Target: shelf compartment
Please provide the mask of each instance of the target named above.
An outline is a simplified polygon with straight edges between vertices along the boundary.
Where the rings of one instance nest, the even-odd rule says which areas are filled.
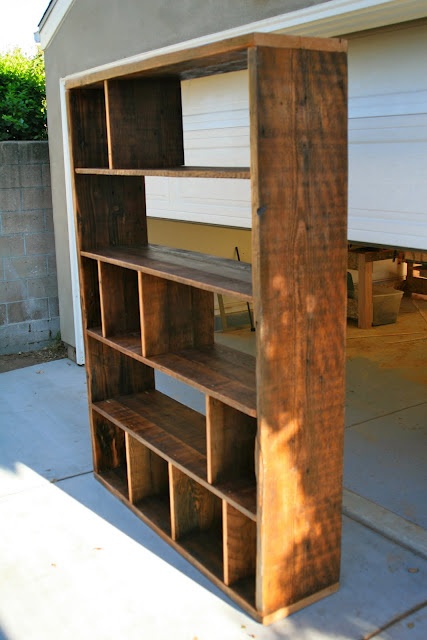
[[[149,244],[145,246],[133,247],[125,246],[82,251],[82,255],[86,257],[142,272],[219,294],[235,296],[242,300],[252,302],[252,273],[250,264],[190,251]],[[105,242],[104,247],[109,243]]]
[[[107,125],[110,153],[110,168],[117,168],[169,167],[184,164],[184,150],[182,116],[181,89],[179,78],[175,77],[140,79],[142,78],[110,80],[105,83],[107,118]]]
[[[83,88],[69,93],[69,108],[71,125],[71,145],[74,167],[108,167],[108,154],[105,99],[103,87],[88,89]]]
[[[175,353],[170,353],[148,358],[142,356],[141,343],[138,337],[129,335],[111,338],[103,338],[100,328],[87,330],[87,335],[117,350],[181,381],[188,384],[249,416],[256,417],[255,357],[249,355],[226,346],[217,344],[196,349],[189,349]]]
[[[224,501],[223,509],[224,551],[224,583],[240,591],[241,595],[247,599],[249,603],[253,605],[255,601],[256,548],[257,532],[257,527],[255,522],[249,519]]]
[[[188,348],[212,344],[214,340],[214,296],[212,292],[202,290],[179,283],[138,272],[141,316],[142,355],[146,357]]]
[[[138,280],[136,272],[128,269],[124,269],[108,263],[100,263],[99,264],[99,277],[101,297],[101,305],[102,329],[104,337],[125,334],[131,334],[140,335],[140,318],[138,300]]]
[[[147,519],[158,528],[170,536],[171,531],[170,522],[170,508],[168,463],[145,446],[127,431],[125,436],[127,459],[127,473],[129,489],[129,501]]]
[[[256,419],[240,412],[214,398],[207,396],[206,401],[207,439],[208,481],[213,484],[224,482],[239,478],[248,478],[249,482],[255,487],[255,442],[257,430],[257,423]]]
[[[126,459],[125,436],[124,431],[105,417],[96,412],[91,411],[94,460],[94,470],[107,485],[117,494],[121,497],[128,499],[128,488]]]
[[[138,393],[146,390],[155,389],[154,374],[153,368],[144,363],[128,356],[104,342],[94,339],[88,330],[86,331],[86,368],[88,380],[89,402],[96,402],[105,400],[109,398]]]
[[[80,267],[82,295],[82,301],[84,306],[83,315],[86,329],[93,328],[101,326],[101,316],[100,295],[98,271],[98,262],[87,258],[81,258]]]
[[[197,166],[183,165],[182,166],[163,168],[123,169],[118,168],[114,169],[87,167],[80,167],[75,169],[76,174],[95,175],[141,176],[154,177],[187,178],[235,179],[250,179],[250,167]]]
[[[145,185],[143,177],[126,177],[115,175],[110,176],[98,175],[75,175],[76,212],[77,228],[80,248],[84,250],[95,250],[101,247],[111,247],[124,245],[129,247],[147,244],[147,228],[145,212]]]
[[[172,539],[177,542],[184,551],[206,567],[213,575],[222,580],[223,576],[222,512],[222,503],[221,499],[177,468],[171,465],[170,472],[171,518]]]
[[[164,458],[179,464],[187,468],[198,477],[206,479],[206,444],[205,421],[204,416],[170,398],[158,391],[153,390],[144,393],[107,400],[93,405],[94,410],[109,419],[122,429],[128,431],[134,437]]]

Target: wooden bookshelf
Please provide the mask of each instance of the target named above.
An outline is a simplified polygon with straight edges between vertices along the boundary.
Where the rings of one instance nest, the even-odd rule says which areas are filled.
[[[347,131],[346,44],[339,40],[260,34],[249,35],[93,72],[66,82],[89,401],[95,477],[252,616],[266,625],[337,590],[339,584],[344,410],[345,321],[347,241]],[[251,180],[252,208],[252,265],[149,243],[146,216],[145,177],[243,179]],[[180,81],[247,68],[249,80],[251,167],[197,167],[185,165]],[[256,358],[215,342],[214,298],[219,293],[254,305]],[[205,394],[206,414],[201,414],[156,390],[155,370],[189,385]]]

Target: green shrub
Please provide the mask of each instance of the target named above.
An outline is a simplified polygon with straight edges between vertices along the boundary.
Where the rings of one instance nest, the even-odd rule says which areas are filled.
[[[38,140],[47,139],[45,75],[43,56],[40,48],[34,56],[27,56],[19,48],[0,55],[0,141],[13,140]]]

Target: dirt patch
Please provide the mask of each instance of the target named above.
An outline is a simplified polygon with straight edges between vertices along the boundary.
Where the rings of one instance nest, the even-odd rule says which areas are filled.
[[[0,373],[1,373],[42,363],[65,358],[67,357],[68,353],[67,347],[61,342],[39,350],[14,354],[0,355]]]

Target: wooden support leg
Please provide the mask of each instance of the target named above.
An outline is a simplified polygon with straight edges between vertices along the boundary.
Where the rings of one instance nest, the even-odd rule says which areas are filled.
[[[364,329],[370,328],[372,326],[373,318],[373,307],[372,284],[373,263],[366,260],[366,256],[362,253],[358,255],[358,275],[359,279],[358,294],[358,327]]]

